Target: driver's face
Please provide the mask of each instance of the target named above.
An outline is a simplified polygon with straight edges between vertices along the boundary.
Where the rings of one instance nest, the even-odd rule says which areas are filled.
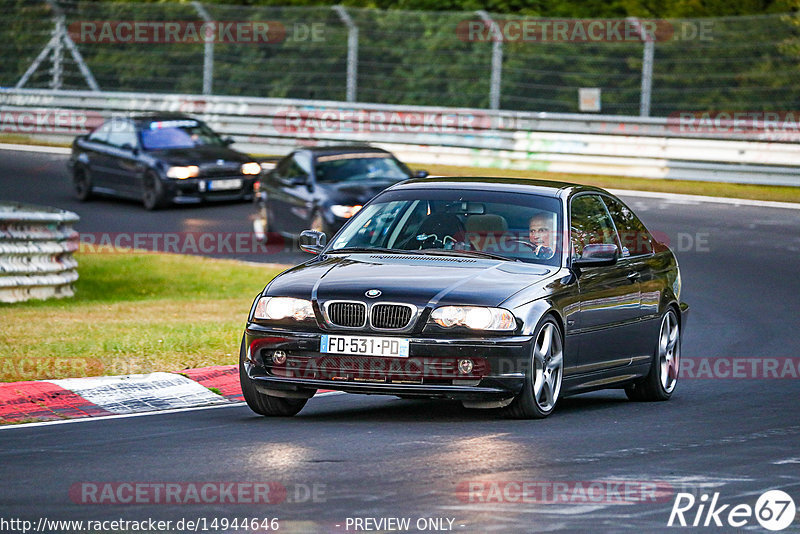
[[[553,230],[551,226],[551,222],[549,217],[534,217],[529,222],[529,241],[533,244],[540,246],[552,247]]]

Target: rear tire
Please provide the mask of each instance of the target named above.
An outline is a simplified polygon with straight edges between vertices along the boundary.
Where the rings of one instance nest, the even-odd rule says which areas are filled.
[[[249,378],[245,369],[246,350],[245,339],[243,338],[240,350],[239,369],[241,388],[246,402],[250,409],[259,415],[288,417],[293,416],[300,412],[305,405],[308,399],[292,399],[270,396],[257,391],[251,379]]]
[[[142,196],[144,208],[149,211],[153,211],[165,207],[167,203],[165,199],[165,195],[163,190],[163,186],[159,177],[148,171],[143,178],[143,191]]]
[[[519,419],[540,419],[549,416],[552,412],[558,400],[562,382],[563,368],[563,335],[554,319],[548,316],[539,325],[533,338],[534,342],[530,361],[526,372],[525,383],[523,389],[508,406],[501,410],[509,417]]]
[[[630,400],[650,402],[659,401],[665,401],[670,399],[675,389],[679,373],[680,359],[680,326],[674,309],[669,309],[663,316],[653,359],[650,370],[646,378],[625,388],[626,395]]]
[[[76,198],[81,201],[87,201],[93,199],[92,188],[92,181],[88,169],[82,166],[76,166],[73,172],[73,185],[75,192]]]

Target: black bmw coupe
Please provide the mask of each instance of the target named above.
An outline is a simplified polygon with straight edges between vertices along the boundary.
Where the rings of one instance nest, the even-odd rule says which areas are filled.
[[[182,114],[162,114],[126,118],[117,117],[110,119],[87,135],[79,136],[73,143],[71,157],[68,164],[72,172],[74,191],[79,200],[86,200],[98,193],[140,200],[147,210],[163,208],[171,203],[193,203],[210,200],[252,199],[254,182],[263,169],[250,156],[229,148],[232,140],[222,138],[201,121]]]
[[[505,178],[425,178],[409,180],[387,189],[362,208],[327,244],[322,232],[306,231],[300,245],[316,257],[275,277],[255,299],[247,321],[240,352],[240,376],[245,400],[258,414],[290,416],[298,413],[318,389],[417,398],[459,399],[466,407],[498,409],[516,418],[546,418],[563,396],[607,388],[623,388],[631,400],[660,401],[669,399],[676,388],[682,334],[689,307],[681,301],[681,279],[677,260],[668,247],[655,239],[636,215],[619,199],[600,188],[564,183]]]
[[[412,177],[427,177],[426,171],[413,172],[390,152],[370,146],[324,146],[298,149],[278,161],[274,169],[262,176],[256,184],[255,202],[257,210],[254,226],[255,235],[261,241],[268,241],[271,233],[294,237],[309,228],[332,236],[368,201],[378,193],[389,186]]]

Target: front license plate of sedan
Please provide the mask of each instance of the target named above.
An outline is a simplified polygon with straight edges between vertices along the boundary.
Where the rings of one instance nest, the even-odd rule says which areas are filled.
[[[321,335],[320,353],[329,353],[372,356],[404,358],[409,358],[409,340],[405,339],[386,337],[370,337],[327,335]]]
[[[242,187],[242,179],[225,179],[223,180],[217,180],[209,181],[208,185],[208,189],[213,191],[226,190],[231,190],[238,189]]]

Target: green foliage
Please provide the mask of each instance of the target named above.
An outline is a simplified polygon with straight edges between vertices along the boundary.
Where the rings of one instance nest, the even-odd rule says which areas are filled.
[[[471,0],[347,0],[348,12],[359,27],[357,97],[360,102],[412,105],[488,107],[492,42],[467,39],[458,31],[462,24],[479,19],[475,9],[487,9],[497,21],[534,17],[622,19],[629,16],[660,19],[669,32],[655,43],[651,115],[666,116],[679,111],[736,110],[795,110],[800,104],[800,20],[795,14],[800,8],[799,0],[568,0],[550,1],[490,0],[487,4]],[[348,31],[330,5],[340,3],[315,0],[264,0],[240,2],[232,6],[229,0],[203,2],[212,18],[219,21],[267,21],[284,36],[274,43],[215,43],[213,94],[339,101],[345,100]],[[503,42],[501,109],[578,113],[578,88],[595,86],[602,90],[602,112],[610,114],[639,114],[643,43],[635,39],[624,42],[548,42],[530,40]],[[204,43],[77,43],[102,90],[198,94],[202,91]],[[0,36],[11,51],[0,65],[0,86],[13,86],[47,42],[52,28],[51,14],[43,0],[0,0],[0,10],[6,22],[0,29]],[[68,25],[83,21],[200,21],[190,2],[108,2],[76,0],[63,3]],[[68,54],[64,57],[64,89],[86,89],[86,85]],[[43,64],[26,87],[48,87],[50,61]]]

